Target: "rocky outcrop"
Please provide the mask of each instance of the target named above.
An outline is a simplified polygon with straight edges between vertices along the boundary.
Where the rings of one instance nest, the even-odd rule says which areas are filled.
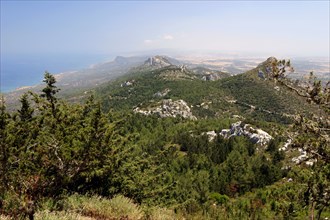
[[[273,137],[266,132],[260,129],[256,129],[252,127],[252,126],[248,124],[244,124],[243,122],[239,121],[240,122],[233,123],[230,127],[230,129],[223,129],[220,133],[220,135],[226,138],[229,138],[235,136],[245,136],[249,138],[253,143],[262,145],[264,146],[268,144],[268,143],[272,138]]]
[[[278,61],[275,57],[271,57],[267,58],[267,60],[259,64],[259,65],[256,67],[260,69],[261,68],[268,67],[272,64]],[[270,73],[270,69],[268,68],[266,68],[266,72],[269,73]]]
[[[279,60],[274,57],[269,57],[267,60],[259,64],[257,67],[258,74],[257,74],[260,79],[264,80],[273,78],[273,72],[272,68],[273,68],[275,64],[279,69],[284,68],[286,73],[294,72],[294,70],[292,67],[288,66],[284,66],[284,63],[278,62],[281,60]],[[281,75],[280,77],[282,77]]]
[[[159,91],[152,96],[156,97],[163,97],[167,95],[171,90],[168,88],[164,89],[163,91]]]
[[[191,72],[187,69],[184,67],[171,66],[163,68],[159,75],[159,77],[165,80],[193,80],[197,78],[195,75],[191,74]]]
[[[217,135],[221,135],[225,138],[230,138],[234,136],[245,136],[249,138],[253,143],[265,146],[268,144],[271,139],[273,139],[271,135],[270,135],[266,132],[260,129],[256,129],[252,127],[252,126],[248,124],[244,124],[243,122],[239,121],[240,122],[233,123],[230,127],[230,129],[222,129],[220,133],[217,134],[215,131],[210,131],[202,134],[206,134],[209,138],[209,141],[213,141],[216,137]]]
[[[153,56],[155,57],[151,57],[146,60],[144,64],[146,66],[154,67],[156,68],[160,68],[172,65],[170,61],[165,57],[163,56]]]
[[[311,166],[317,161],[314,159],[310,158],[310,156],[307,151],[302,148],[292,148],[293,140],[294,139],[290,138],[284,143],[283,147],[279,148],[280,151],[283,151],[287,153],[289,152],[296,152],[299,154],[296,156],[291,158],[291,162],[292,162],[298,165],[299,164],[303,164],[303,163],[309,166]],[[295,154],[297,153],[293,153]]]
[[[220,79],[225,78],[230,76],[230,74],[216,70],[209,69],[204,67],[196,67],[190,70],[196,75],[199,76],[202,80],[207,81],[215,81]]]
[[[292,139],[290,138],[284,143],[283,147],[282,147],[278,150],[283,151],[287,151],[289,147],[292,143]]]
[[[215,140],[215,138],[216,138],[218,134],[214,131],[209,131],[205,133],[203,133],[203,135],[206,134],[208,136],[208,140],[211,141]]]
[[[195,120],[197,119],[192,113],[190,108],[186,102],[182,100],[172,101],[171,99],[162,100],[159,104],[154,107],[150,107],[142,109],[138,107],[133,110],[134,112],[139,113],[146,115],[156,114],[160,117],[181,117],[187,119]]]
[[[132,86],[135,82],[135,80],[129,80],[131,81],[126,81],[120,84],[122,85],[119,86],[123,87],[127,87]]]
[[[262,79],[265,79],[265,74],[260,68],[258,71],[258,77]]]
[[[229,76],[229,74],[220,72],[209,72],[211,73],[206,73],[202,78],[202,80],[207,81],[215,81],[220,79],[225,78]]]

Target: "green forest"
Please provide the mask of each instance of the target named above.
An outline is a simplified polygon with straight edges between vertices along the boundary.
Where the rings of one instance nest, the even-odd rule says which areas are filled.
[[[330,219],[330,165],[329,116],[330,90],[315,79],[305,93],[292,87],[290,80],[283,77],[284,67],[291,64],[285,61],[276,61],[269,81],[261,81],[248,74],[230,77],[213,82],[197,80],[160,80],[157,71],[129,75],[120,80],[136,79],[137,84],[133,90],[113,85],[119,81],[104,85],[90,94],[78,104],[59,98],[55,77],[47,71],[44,76],[44,87],[40,94],[29,92],[20,97],[20,109],[14,112],[8,112],[3,98],[0,104],[0,219],[310,219]],[[208,98],[214,104],[208,109],[192,108],[193,113],[198,116],[198,120],[191,120],[180,117],[163,117],[134,113],[131,109],[141,103],[147,105],[153,94],[171,87],[170,99],[183,99],[195,106]],[[265,147],[254,144],[246,136],[223,137],[219,135],[211,141],[205,132],[226,129],[238,119],[230,117],[226,110],[246,116],[244,122],[260,127],[270,132],[274,138]],[[314,161],[312,167],[302,163],[298,165],[288,165],[290,156],[280,149],[286,141],[288,132],[295,134],[293,147],[305,149]],[[245,107],[225,104],[226,96],[273,111],[286,112],[291,116],[251,112]],[[283,89],[281,94],[273,95],[269,86],[275,83]],[[251,86],[257,86],[265,96],[261,97]],[[215,113],[220,109],[225,113],[220,115]],[[112,97],[129,97],[122,99]]]

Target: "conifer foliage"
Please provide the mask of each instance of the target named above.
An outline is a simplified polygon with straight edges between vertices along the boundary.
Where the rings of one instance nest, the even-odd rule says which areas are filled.
[[[313,161],[313,166],[310,168],[305,168],[298,172],[298,176],[305,190],[305,203],[309,210],[310,219],[314,219],[315,215],[313,211],[317,210],[317,219],[320,219],[323,209],[330,206],[330,122],[330,80],[323,87],[321,81],[317,80],[312,71],[310,74],[308,85],[302,86],[294,86],[294,84],[289,78],[285,77],[286,68],[291,68],[290,61],[280,60],[274,59],[271,65],[271,75],[274,80],[297,94],[313,105],[318,106],[319,110],[318,114],[306,115],[299,114],[290,116],[295,120],[295,125],[292,130],[295,134],[293,146],[304,150],[309,153],[308,159]]]
[[[269,80],[273,80],[275,84],[281,84],[306,98],[310,102],[320,107],[320,115],[290,115],[296,123],[288,132],[294,137],[293,145],[306,150],[314,161],[313,167],[303,166],[299,169],[288,170],[284,167],[285,153],[278,150],[283,141],[280,136],[274,139],[266,146],[261,147],[254,144],[245,136],[226,138],[218,135],[212,140],[205,134],[212,129],[218,133],[222,128],[227,128],[233,121],[227,118],[202,119],[194,121],[181,118],[161,118],[152,115],[148,116],[114,108],[107,113],[102,111],[103,107],[92,94],[84,104],[69,103],[57,97],[59,90],[56,86],[56,78],[47,71],[44,76],[45,87],[39,95],[31,92],[25,94],[20,98],[21,106],[17,112],[11,113],[7,112],[3,98],[0,103],[0,214],[15,219],[33,219],[46,201],[53,201],[52,210],[65,210],[63,203],[67,198],[79,198],[75,193],[91,195],[92,200],[101,196],[109,198],[127,197],[139,205],[146,207],[167,207],[188,219],[261,219],[305,217],[308,209],[308,216],[321,218],[324,212],[329,213],[329,147],[329,87],[324,88],[317,81],[305,89],[296,87],[283,75],[290,66],[289,62],[275,60],[269,67],[272,71]],[[290,175],[294,178],[294,182],[284,181]]]
[[[9,214],[15,218],[24,216],[32,219],[35,212],[41,200],[47,197],[60,198],[66,190],[78,191],[95,180],[102,177],[102,167],[108,165],[106,155],[111,151],[109,142],[110,130],[107,130],[106,116],[101,112],[100,107],[92,98],[83,106],[70,104],[57,100],[56,93],[60,90],[55,87],[56,80],[53,75],[46,72],[44,81],[46,85],[40,97],[34,93],[24,94],[21,98],[21,109],[16,113],[10,115],[5,110],[5,104],[1,102],[1,169],[0,208],[1,212]],[[31,98],[35,103],[29,103]],[[32,104],[36,109],[31,108]]]

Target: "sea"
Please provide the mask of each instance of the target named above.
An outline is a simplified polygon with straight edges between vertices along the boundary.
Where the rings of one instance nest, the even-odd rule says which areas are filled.
[[[107,54],[45,54],[27,54],[13,55],[1,54],[0,71],[0,93],[7,93],[12,91],[18,88],[26,86],[31,86],[42,83],[44,72],[47,71],[54,74],[71,71],[84,69],[89,67],[94,64],[98,63],[112,60],[114,56]]]

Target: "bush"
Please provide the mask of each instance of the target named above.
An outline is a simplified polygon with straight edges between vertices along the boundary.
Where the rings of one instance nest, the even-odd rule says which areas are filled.
[[[89,216],[97,218],[121,218],[123,217],[131,219],[140,219],[143,217],[143,213],[138,205],[134,204],[132,200],[121,195],[118,195],[111,199],[111,200],[97,196],[90,196],[92,197],[77,195],[78,194],[68,197],[69,208],[82,215]]]
[[[184,209],[187,214],[193,214],[201,211],[202,210],[199,203],[194,199],[190,199],[186,200],[181,206],[183,207],[181,208],[183,211]]]
[[[114,217],[121,217],[126,216],[130,219],[140,219],[143,217],[143,213],[141,209],[138,205],[134,204],[132,200],[128,198],[121,195],[118,195],[116,196],[110,200],[110,204],[113,214]]]
[[[51,212],[48,210],[43,210],[45,211],[37,212],[35,215],[35,220],[92,220],[92,218],[80,215],[80,214],[72,212],[68,212],[62,211]]]
[[[214,192],[213,194],[212,192],[209,196],[210,199],[215,201],[217,205],[220,205],[225,204],[229,201],[229,197],[225,195],[222,195],[218,193]]]
[[[144,212],[146,213],[146,217],[145,218],[149,220],[168,220],[179,219],[183,219],[183,217],[181,217],[172,210],[164,208],[158,207],[148,207],[148,209]]]

